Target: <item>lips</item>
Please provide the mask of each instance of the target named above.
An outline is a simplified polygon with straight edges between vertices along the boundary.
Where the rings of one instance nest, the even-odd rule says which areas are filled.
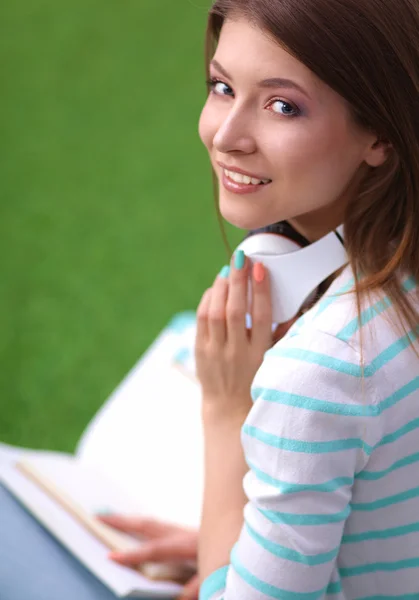
[[[224,170],[226,175],[231,179],[238,183],[253,184],[266,184],[271,182],[272,180],[263,175],[256,173],[252,173],[243,169],[234,166],[230,166],[220,162],[216,163]]]
[[[245,181],[250,180],[250,183],[245,183],[231,178],[228,174],[232,172],[222,169],[222,176],[221,180],[224,187],[227,191],[237,194],[248,194],[253,193],[260,192],[264,190],[269,186],[271,182],[269,181],[266,183],[252,183],[252,180],[248,175]],[[240,175],[241,179],[247,176]]]
[[[264,185],[270,182],[267,180],[263,180],[249,175],[245,175],[237,172],[224,169],[224,173],[228,178],[237,183],[249,185],[249,184],[256,185]]]

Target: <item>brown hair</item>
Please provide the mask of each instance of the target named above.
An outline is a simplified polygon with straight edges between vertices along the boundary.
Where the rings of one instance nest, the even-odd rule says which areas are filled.
[[[351,266],[357,276],[355,287],[359,315],[362,296],[383,289],[396,308],[402,331],[406,332],[406,323],[414,332],[419,332],[419,315],[400,286],[400,273],[419,278],[419,2],[411,0],[216,0],[210,11],[207,31],[206,48],[207,69],[217,44],[224,20],[239,15],[263,30],[346,100],[357,122],[375,133],[390,146],[389,156],[383,165],[369,170],[356,195],[349,204],[344,220],[346,245]]]

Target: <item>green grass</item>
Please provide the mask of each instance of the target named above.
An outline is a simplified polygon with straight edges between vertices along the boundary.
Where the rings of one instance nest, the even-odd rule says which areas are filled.
[[[2,73],[0,123],[0,440],[9,443],[71,451],[87,422],[176,311],[194,308],[226,258],[214,211],[208,160],[197,134],[197,123],[205,95],[203,60],[203,40],[208,0],[66,0],[16,0],[0,4],[0,68]],[[233,232],[232,241],[239,240],[239,232]]]

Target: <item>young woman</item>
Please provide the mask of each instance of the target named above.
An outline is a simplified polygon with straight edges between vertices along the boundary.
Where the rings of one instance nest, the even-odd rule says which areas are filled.
[[[419,361],[418,354],[419,200],[419,6],[418,0],[218,0],[211,10],[208,29],[209,95],[200,120],[200,133],[219,183],[219,207],[224,218],[238,227],[251,230],[284,220],[311,243],[343,223],[349,265],[338,274],[324,296],[272,347],[269,274],[262,264],[253,264],[239,251],[204,295],[199,307],[196,349],[197,372],[202,386],[205,442],[205,489],[198,557],[201,600],[302,600],[419,599]],[[167,556],[194,556],[195,536],[161,527],[154,549],[163,539]],[[252,331],[246,331],[247,277],[253,282]]]

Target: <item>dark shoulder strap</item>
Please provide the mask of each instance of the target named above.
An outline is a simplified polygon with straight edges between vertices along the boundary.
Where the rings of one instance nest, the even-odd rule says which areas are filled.
[[[310,242],[303,236],[299,233],[286,221],[281,221],[258,229],[250,230],[245,237],[246,238],[250,237],[258,233],[270,233],[283,236],[290,239],[298,244],[302,247],[306,247]]]

